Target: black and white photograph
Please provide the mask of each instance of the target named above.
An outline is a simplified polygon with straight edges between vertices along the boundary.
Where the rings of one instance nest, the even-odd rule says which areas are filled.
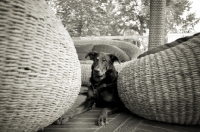
[[[0,132],[200,132],[200,0],[0,0]]]

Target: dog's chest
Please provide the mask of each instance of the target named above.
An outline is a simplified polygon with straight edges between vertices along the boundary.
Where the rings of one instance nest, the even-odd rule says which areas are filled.
[[[117,92],[117,87],[116,83],[112,83],[108,84],[103,83],[103,84],[95,86],[96,85],[91,85],[89,88],[88,96],[93,98],[98,102],[107,102],[109,103],[115,101],[117,93],[116,90]]]
[[[93,96],[95,99],[96,100],[101,101],[112,102],[114,99],[114,94],[113,93],[115,92],[111,92],[114,90],[108,90],[100,89],[102,90],[93,89],[92,92]]]
[[[105,101],[108,102],[112,102],[114,100],[114,96],[110,91],[106,90],[105,91],[101,91],[99,92],[100,96],[99,98],[101,98]]]

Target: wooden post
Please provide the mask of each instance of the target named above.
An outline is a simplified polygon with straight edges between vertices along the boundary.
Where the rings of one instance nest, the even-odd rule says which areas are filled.
[[[148,50],[149,50],[158,46],[164,44],[165,32],[165,12],[166,4],[166,0],[151,0],[150,3],[150,21],[149,38],[149,43]]]

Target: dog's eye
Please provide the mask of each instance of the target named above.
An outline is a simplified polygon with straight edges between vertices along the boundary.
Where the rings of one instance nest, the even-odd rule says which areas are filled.
[[[96,59],[93,61],[97,62],[100,60]]]
[[[101,60],[104,62],[107,62],[107,60],[105,59]]]

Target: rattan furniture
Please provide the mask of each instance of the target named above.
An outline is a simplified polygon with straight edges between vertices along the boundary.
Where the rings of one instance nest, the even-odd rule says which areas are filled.
[[[32,132],[41,129],[55,121],[58,118],[66,111],[70,108],[77,98],[81,84],[81,69],[73,42],[68,33],[63,26],[60,21],[57,20],[52,10],[46,5],[45,1],[39,0],[8,0],[0,2],[0,49],[0,132]]]
[[[135,60],[143,51],[141,50],[136,46],[128,42],[123,41],[111,40],[75,40],[73,41],[75,45],[75,46],[88,45],[92,45],[105,44],[115,46],[119,48],[125,52],[131,59],[131,60]],[[81,65],[81,75],[82,85],[88,85],[90,84],[89,81],[91,74],[91,69],[92,61],[91,61],[85,60],[87,61],[80,61]],[[119,72],[126,64],[130,62],[131,61],[127,61],[119,64],[117,61],[114,65]]]
[[[118,81],[118,92],[121,99],[128,109],[132,112],[147,119],[160,121],[170,123],[183,124],[192,125],[196,124],[200,125],[200,34],[187,41],[169,49],[153,54],[143,57],[142,58],[131,62],[124,67],[119,74]]]

